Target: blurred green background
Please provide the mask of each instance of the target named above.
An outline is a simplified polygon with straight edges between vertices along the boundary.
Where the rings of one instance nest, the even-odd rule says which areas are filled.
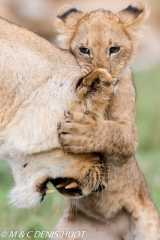
[[[145,52],[148,59],[145,59],[142,64],[136,65],[136,61],[134,63],[134,67],[132,68],[134,75],[137,92],[137,122],[139,133],[139,147],[136,156],[141,169],[144,174],[152,195],[155,204],[160,211],[160,58],[154,57],[153,51],[155,51],[155,56],[160,56],[160,52],[159,47],[155,49],[155,45],[151,43],[150,50],[144,49],[141,55]],[[22,231],[28,232],[29,231],[52,230],[54,226],[62,214],[65,204],[65,197],[57,193],[52,194],[45,197],[45,201],[35,208],[23,210],[18,210],[9,205],[7,196],[14,183],[10,168],[8,166],[5,161],[1,160],[0,163],[0,233],[5,230]],[[152,3],[154,4],[153,9],[155,19],[150,20],[155,24],[153,26],[160,25],[160,20],[159,15],[156,15],[158,9],[160,15],[160,0],[154,0]],[[148,62],[152,60],[152,65]],[[62,1],[62,4],[68,1]],[[155,33],[158,29],[155,27]],[[11,15],[7,15],[9,20],[10,16]],[[160,37],[159,40],[159,46],[160,44]],[[137,61],[140,61],[140,57]],[[42,36],[46,36],[42,34]]]

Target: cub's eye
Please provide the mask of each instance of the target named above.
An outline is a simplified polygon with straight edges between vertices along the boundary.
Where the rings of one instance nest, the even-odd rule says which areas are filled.
[[[103,85],[107,87],[110,87],[111,86],[111,82],[104,82]]]
[[[83,47],[79,47],[79,50],[81,53],[90,55],[90,50],[87,48]]]
[[[109,50],[110,55],[111,54],[116,53],[120,51],[120,46],[116,46],[118,47],[111,47]]]

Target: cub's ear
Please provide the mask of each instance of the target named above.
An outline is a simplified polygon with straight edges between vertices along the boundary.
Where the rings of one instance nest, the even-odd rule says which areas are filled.
[[[83,18],[84,15],[85,14],[75,8],[71,5],[64,5],[58,10],[56,19],[55,21],[55,25],[57,29],[57,31],[61,34],[58,38],[62,43],[65,47],[65,48],[69,48],[70,46],[70,42],[76,30],[76,26],[81,18]]]
[[[143,25],[144,21],[148,18],[149,14],[149,11],[145,2],[143,1],[135,1],[125,9],[117,13],[117,15],[122,23],[131,30],[135,31],[140,29]]]

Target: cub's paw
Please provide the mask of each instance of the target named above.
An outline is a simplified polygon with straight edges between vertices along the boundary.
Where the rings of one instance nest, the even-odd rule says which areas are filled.
[[[77,93],[80,100],[81,100],[88,96],[89,95],[96,94],[94,93],[100,92],[105,88],[112,87],[112,89],[114,85],[114,81],[109,73],[104,69],[98,69],[92,72],[88,75],[80,80],[77,85]]]
[[[100,136],[101,136],[100,131],[102,126],[102,131],[104,131],[103,126],[103,120],[97,117],[97,115],[90,113],[92,114],[86,114],[75,112],[69,111],[65,113],[65,118],[63,122],[59,123],[58,127],[59,141],[65,151],[70,152],[76,153],[99,152],[98,148],[97,150],[98,145],[97,141]]]

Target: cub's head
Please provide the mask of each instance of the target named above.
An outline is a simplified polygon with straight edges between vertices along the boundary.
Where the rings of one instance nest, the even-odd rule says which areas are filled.
[[[132,57],[135,51],[139,41],[140,36],[139,31],[142,28],[144,20],[148,17],[148,11],[144,2],[140,1],[134,1],[131,5],[119,12],[115,14],[109,11],[101,9],[91,12],[86,14],[76,9],[70,5],[65,5],[60,8],[57,14],[56,23],[57,29],[62,34],[58,37],[64,45],[64,47],[71,50],[75,56],[80,66],[87,69],[88,67],[92,69],[99,68],[104,68],[112,75],[113,72],[117,77],[123,71]]]

